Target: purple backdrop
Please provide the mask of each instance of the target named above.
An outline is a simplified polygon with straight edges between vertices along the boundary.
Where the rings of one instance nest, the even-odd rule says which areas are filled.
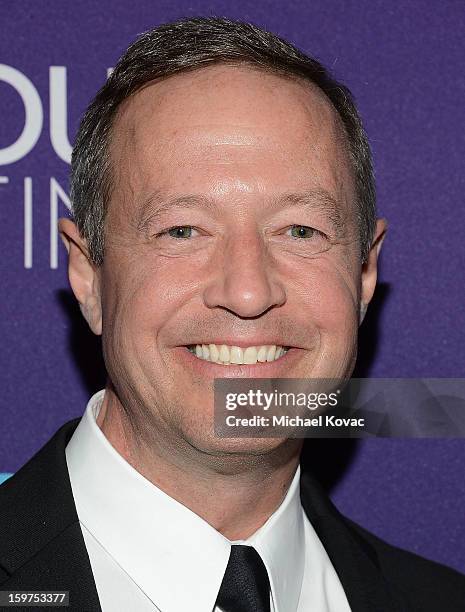
[[[463,276],[465,248],[461,235],[465,224],[463,154],[464,150],[465,80],[463,68],[465,7],[462,1],[410,2],[401,7],[377,0],[339,2],[335,0],[268,2],[141,1],[136,4],[114,0],[36,3],[19,0],[2,8],[0,51],[0,211],[2,239],[1,359],[2,384],[0,446],[0,471],[16,471],[66,420],[82,414],[89,395],[101,384],[97,345],[85,330],[67,290],[65,251],[56,241],[55,214],[65,215],[69,150],[81,113],[124,48],[137,34],[164,21],[185,16],[214,14],[249,20],[278,33],[323,61],[351,88],[358,101],[374,151],[380,213],[391,223],[383,254],[379,288],[361,337],[360,375],[383,377],[463,377],[465,318]],[[329,441],[314,447],[310,460],[321,470],[343,470],[332,487],[333,498],[343,512],[389,541],[465,571],[464,440],[376,440],[354,445]]]

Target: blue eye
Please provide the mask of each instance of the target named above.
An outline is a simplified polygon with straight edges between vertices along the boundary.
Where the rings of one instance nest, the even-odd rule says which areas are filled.
[[[290,228],[291,232],[291,235],[296,238],[304,238],[304,239],[313,237],[313,236],[316,232],[317,231],[312,228],[307,226],[301,225],[294,225]]]
[[[167,232],[170,236],[174,238],[183,239],[190,238],[192,235],[192,226],[176,226],[174,227],[169,229]]]

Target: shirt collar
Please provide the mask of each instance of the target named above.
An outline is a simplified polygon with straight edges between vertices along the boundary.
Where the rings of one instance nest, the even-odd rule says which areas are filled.
[[[202,612],[213,609],[229,558],[231,542],[195,513],[169,496],[134,469],[115,449],[107,439],[96,422],[104,395],[104,389],[92,397],[80,422],[66,448],[66,456],[74,498],[79,519],[113,558],[155,604],[164,612],[174,612],[181,609],[188,609],[192,612]],[[300,467],[298,467],[290,487],[281,505],[258,531],[245,541],[235,542],[254,546],[261,556],[268,571],[275,612],[293,612],[297,608],[302,582],[305,562],[303,513],[299,493]],[[173,587],[182,580],[182,589]]]
[[[290,487],[282,503],[276,511],[272,514],[264,525],[245,541],[237,542],[253,546],[260,554],[267,569],[270,582],[275,612],[293,612],[297,610],[304,572],[305,560],[305,555],[303,510],[300,501],[300,467],[299,465],[290,486]]]

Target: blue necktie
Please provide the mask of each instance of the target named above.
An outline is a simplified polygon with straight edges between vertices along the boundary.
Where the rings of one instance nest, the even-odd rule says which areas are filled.
[[[232,545],[229,560],[216,602],[219,607],[225,612],[270,612],[270,587],[267,570],[259,554],[253,547],[241,545]]]

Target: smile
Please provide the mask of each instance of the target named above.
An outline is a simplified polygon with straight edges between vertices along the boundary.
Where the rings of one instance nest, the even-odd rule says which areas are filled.
[[[270,362],[277,360],[287,353],[289,348],[277,345],[271,345],[249,346],[244,348],[236,346],[209,344],[196,344],[187,347],[190,352],[194,354],[197,358],[223,365],[252,364]]]

